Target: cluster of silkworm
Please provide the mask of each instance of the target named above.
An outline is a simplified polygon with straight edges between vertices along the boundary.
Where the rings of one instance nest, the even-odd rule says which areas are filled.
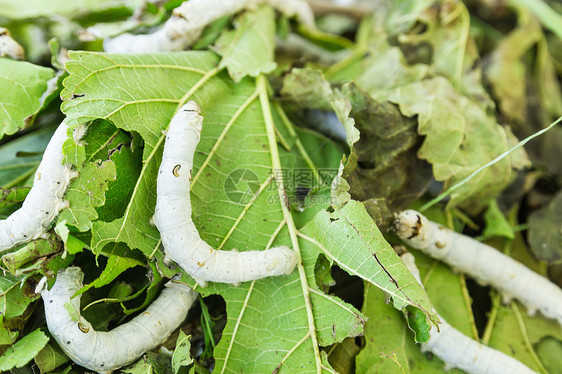
[[[192,220],[190,193],[190,185],[195,149],[200,139],[203,119],[198,105],[192,101],[182,107],[172,119],[168,130],[157,181],[157,200],[154,218],[154,222],[159,229],[166,254],[203,286],[208,281],[237,284],[246,281],[260,279],[266,277],[292,273],[297,261],[297,254],[287,247],[279,247],[258,251],[248,251],[244,252],[215,250],[201,238]]]
[[[63,121],[53,135],[46,149],[42,160],[35,174],[33,186],[29,192],[21,208],[17,210],[4,220],[0,220],[0,252],[41,237],[45,237],[52,222],[61,210],[69,205],[64,199],[66,189],[71,179],[78,175],[72,170],[71,165],[63,165],[63,158],[62,147],[67,138],[68,126]],[[79,140],[84,132],[82,126],[75,131],[75,140]]]
[[[105,51],[119,53],[141,53],[165,51],[176,51],[185,49],[197,40],[205,27],[219,18],[239,12],[244,9],[253,8],[262,3],[269,4],[288,16],[297,16],[301,22],[309,28],[314,29],[314,16],[307,2],[302,0],[189,0],[173,10],[172,16],[161,29],[151,34],[139,35],[123,34],[111,39],[105,39],[104,44]]]
[[[291,273],[299,260],[297,254],[287,247],[277,247],[261,251],[231,252],[215,250],[202,240],[191,218],[190,185],[194,152],[200,138],[203,118],[196,102],[188,102],[172,119],[167,136],[157,182],[157,203],[153,220],[160,231],[166,254],[203,286],[208,281],[237,284],[242,282]],[[108,332],[97,332],[80,314],[80,296],[72,296],[82,288],[83,272],[75,266],[58,271],[54,286],[49,290],[41,283],[46,319],[49,331],[69,358],[76,363],[91,370],[106,373],[131,363],[166,340],[183,322],[197,294],[186,286],[169,282],[158,298],[142,313],[130,321]],[[134,36],[126,34],[105,42],[105,50],[122,53],[135,52],[170,51],[184,49],[196,40],[206,25],[219,18],[262,3],[268,3],[289,16],[297,15],[307,27],[314,28],[314,18],[308,4],[301,0],[192,0],[175,9],[172,16],[159,31],[149,35]],[[68,164],[64,166],[62,148],[67,138],[68,126],[63,121],[48,144],[35,176],[34,184],[21,208],[0,223],[0,252],[29,241],[45,236],[54,219],[68,204],[63,197],[71,179],[77,175]],[[6,30],[0,29],[0,52],[19,58],[18,50]],[[78,127],[74,136],[76,141],[82,136],[84,127]]]
[[[237,252],[216,251],[201,239],[191,218],[190,183],[194,152],[199,141],[203,119],[198,106],[195,102],[189,102],[178,111],[171,121],[158,178],[158,193],[155,217],[167,254],[185,270],[201,283],[207,281],[236,283],[293,272],[297,259],[296,253],[286,247],[273,248],[263,251]],[[71,298],[82,286],[83,275],[79,268],[73,267],[59,271],[55,284],[51,290],[44,289],[41,293],[44,300],[46,320],[49,330],[66,354],[76,363],[89,369],[101,372],[109,372],[134,361],[147,351],[162,343],[183,321],[197,294],[188,289],[170,286],[141,314],[129,322],[109,332],[96,332],[82,316],[77,322],[66,308],[68,302],[79,312],[80,297]],[[69,165],[63,165],[62,147],[67,138],[68,126],[63,122],[55,132],[46,149],[35,176],[34,184],[21,208],[0,223],[0,249],[5,250],[45,235],[53,220],[62,209],[68,206],[63,197],[70,180],[76,175]],[[82,126],[75,131],[75,140],[79,139],[84,132]]]
[[[234,283],[291,273],[296,265],[297,255],[287,247],[278,247],[262,251],[232,252],[214,250],[202,240],[191,218],[190,184],[194,153],[200,138],[203,118],[196,102],[189,102],[181,108],[171,121],[167,136],[157,183],[158,194],[155,215],[155,221],[161,233],[166,253],[186,271],[201,283],[208,281]],[[70,304],[76,311],[80,311],[80,297],[72,297],[82,286],[83,273],[76,267],[60,270],[52,290],[43,289],[41,293],[44,301],[46,319],[49,330],[66,354],[76,363],[86,368],[100,372],[109,372],[133,362],[144,353],[162,343],[184,320],[197,294],[189,289],[170,282],[156,300],[141,314],[129,322],[109,332],[97,332],[77,312],[78,320],[67,310]],[[68,126],[63,122],[56,131],[48,145],[36,174],[34,184],[21,208],[0,223],[0,248],[7,249],[45,235],[53,219],[67,204],[63,198],[68,183],[75,174],[69,165],[63,165],[62,145],[67,138]],[[83,134],[83,127],[75,131],[77,141]]]
[[[517,299],[527,307],[530,315],[534,314],[538,309],[545,317],[555,319],[562,325],[562,291],[557,285],[518,262],[493,248],[464,235],[455,232],[443,226],[428,220],[425,216],[413,210],[406,210],[397,215],[394,225],[397,234],[406,244],[448,264],[454,269],[463,272],[481,283],[496,288],[503,296],[506,303],[512,298]]]
[[[110,372],[135,361],[144,353],[164,342],[172,332],[176,330],[185,319],[191,305],[199,295],[184,285],[169,282],[156,300],[142,313],[128,322],[108,332],[99,332],[94,330],[89,322],[80,316],[80,296],[72,296],[82,288],[83,272],[77,267],[69,267],[58,272],[57,279],[51,290],[43,289],[41,293],[45,307],[45,313],[48,329],[62,349],[71,360],[83,367],[99,372]],[[72,314],[68,311],[69,305],[78,313]]]
[[[472,374],[533,374],[535,372],[517,360],[499,351],[486,346],[468,337],[450,325],[439,315],[441,323],[438,327],[431,325],[429,342],[422,344],[422,350],[430,351],[446,363],[447,367],[458,368]],[[420,279],[419,271],[416,266],[414,256],[410,253],[401,254],[401,259],[423,288],[423,285]]]

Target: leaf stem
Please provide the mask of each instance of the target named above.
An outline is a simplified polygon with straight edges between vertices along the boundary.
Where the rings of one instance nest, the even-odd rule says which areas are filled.
[[[542,373],[547,374],[549,373],[544,367],[540,360],[537,356],[530,342],[526,327],[524,322],[520,311],[515,301],[511,303],[511,308],[517,320],[525,345],[529,352],[534,362]]]
[[[279,103],[275,102],[274,101],[274,105],[282,120],[282,121],[291,135],[295,137],[295,144],[309,168],[312,169],[314,177],[319,184],[321,183],[319,175],[318,169],[310,157],[310,156],[304,147],[292,123],[287,116],[285,112]]]
[[[212,321],[207,307],[205,303],[202,298],[199,298],[202,313],[201,316],[201,321],[204,332],[205,344],[205,350],[203,356],[208,352],[208,357],[212,357],[213,352],[216,345],[213,334],[212,329]]]
[[[469,292],[467,288],[465,275],[459,272],[458,277],[461,288],[463,298],[469,319],[472,334],[474,340],[478,341],[478,331],[475,322],[474,314],[473,314]]]
[[[500,304],[500,300],[501,296],[496,291],[491,295],[492,306],[484,332],[481,341],[483,345],[488,345],[496,322],[497,317]]]
[[[286,195],[282,173],[277,173],[276,178],[276,182],[280,199],[283,214],[287,222],[287,225],[293,248],[298,257],[297,267],[305,303],[308,322],[309,333],[315,354],[317,374],[322,372],[322,363],[316,333],[311,299],[306,275],[300,254],[300,249],[298,240],[296,227],[286,201]],[[264,117],[272,160],[272,165],[274,170],[281,170],[281,163],[275,135],[275,127],[271,111],[268,92],[268,84],[265,76],[261,75],[257,77],[257,83],[262,110]]]

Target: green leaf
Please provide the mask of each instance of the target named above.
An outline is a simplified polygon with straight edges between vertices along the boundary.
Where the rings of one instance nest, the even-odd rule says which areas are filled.
[[[28,283],[25,283],[25,277],[16,277],[9,274],[0,277],[0,312],[4,317],[6,321],[12,318],[20,316],[24,313],[30,303],[39,298],[39,295],[35,294]]]
[[[34,358],[34,362],[42,373],[51,372],[70,360],[62,351],[57,344],[47,343],[43,349],[37,353],[37,354]]]
[[[133,267],[138,266],[143,266],[144,264],[136,259],[111,255],[108,259],[106,266],[101,274],[97,279],[90,283],[86,285],[75,294],[78,295],[84,292],[93,287],[98,288],[106,285],[110,283],[126,270]]]
[[[539,0],[529,0],[525,1],[517,0],[510,0],[509,3],[518,5],[519,6],[527,8],[529,11],[533,12],[536,17],[542,22],[545,27],[549,29],[558,36],[558,38],[562,39],[562,16],[555,10],[550,7],[545,1]]]
[[[28,193],[30,189],[29,187],[14,187],[5,190],[0,188],[0,209],[15,204],[23,202]]]
[[[380,12],[380,17],[366,18],[364,22],[362,29],[367,30],[363,49],[352,55],[341,63],[334,65],[325,73],[331,82],[354,80],[356,84],[371,95],[375,100],[382,101],[386,100],[390,91],[397,87],[423,79],[428,73],[429,67],[423,64],[408,64],[400,48],[389,44],[388,36],[382,24],[384,14]],[[416,2],[416,4],[423,4],[423,2]],[[397,1],[391,4],[399,4]]]
[[[176,109],[188,100],[196,100],[201,107],[204,118],[202,139],[196,150],[192,183],[192,197],[193,217],[203,239],[218,249],[261,249],[271,245],[290,245],[297,229],[288,212],[284,212],[281,199],[273,178],[283,177],[271,160],[286,160],[290,165],[315,170],[314,160],[322,158],[322,151],[304,148],[317,145],[316,141],[301,141],[298,132],[289,130],[267,98],[267,89],[262,77],[260,86],[248,78],[235,85],[225,74],[213,69],[218,61],[214,54],[206,52],[189,52],[126,56],[80,52],[70,54],[75,59],[66,64],[71,74],[65,81],[63,110],[69,124],[76,125],[98,118],[111,121],[116,127],[142,136],[144,145],[142,169],[123,215],[112,222],[93,221],[91,246],[96,254],[121,241],[132,249],[140,249],[147,257],[157,259],[158,269],[167,276],[172,277],[179,269],[168,269],[162,262],[158,231],[148,223],[155,205],[155,184],[164,138],[163,132]],[[201,292],[205,294],[217,293],[224,297],[229,318],[221,340],[215,350],[216,371],[238,371],[271,372],[278,367],[288,371],[315,372],[328,364],[317,345],[329,345],[361,332],[363,317],[353,307],[334,297],[324,294],[314,283],[314,266],[320,252],[307,254],[306,268],[310,274],[302,278],[296,270],[292,275],[245,283],[239,286],[211,284]],[[236,179],[238,170],[251,177],[242,184],[228,182]],[[259,186],[248,195],[237,189],[250,184]],[[107,80],[123,81],[123,86],[101,84]],[[140,77],[143,86],[131,85],[125,82],[139,82]],[[277,140],[289,148],[277,149]],[[329,206],[329,201],[318,203],[324,207]],[[192,286],[194,280],[184,277]],[[332,162],[337,157],[329,157],[327,161]]]
[[[409,327],[414,333],[414,340],[417,342],[428,342],[430,338],[430,332],[431,326],[426,323],[426,317],[423,312],[419,309],[415,308],[410,305],[408,305],[405,312]]]
[[[537,357],[536,347],[539,342],[548,337],[552,337],[562,341],[562,326],[554,320],[545,318],[539,314],[533,317],[529,316],[519,302],[513,301],[508,305],[503,305],[499,294],[493,291],[491,295],[492,305],[484,335],[490,346],[513,356],[537,372],[546,373],[541,359]],[[546,276],[546,268],[530,252],[522,235],[518,232],[515,236],[515,240],[510,243],[510,254],[513,258],[539,274]]]
[[[135,374],[166,374],[172,372],[171,361],[169,356],[163,354],[159,354],[151,352],[148,352],[139,360],[133,365],[126,369],[120,371],[124,373]]]
[[[64,304],[64,307],[67,311],[71,319],[72,320],[77,322],[80,321],[80,316],[81,318],[80,311],[76,309],[76,308],[71,301],[69,301]]]
[[[4,323],[4,316],[0,314],[0,345],[10,345],[15,342],[19,334],[18,331],[11,331]]]
[[[291,101],[297,112],[315,108],[335,111],[347,134],[347,142],[352,150],[345,163],[341,174],[343,178],[338,181],[334,194],[339,199],[350,193],[352,199],[363,201],[369,213],[381,229],[386,229],[393,218],[392,213],[403,209],[425,190],[432,177],[426,162],[417,158],[416,153],[419,143],[414,121],[403,116],[395,105],[387,102],[379,102],[352,82],[333,89],[318,69],[295,69],[284,77],[282,92],[284,99]]]
[[[437,316],[432,312],[432,306],[423,288],[418,284],[377,228],[361,203],[351,201],[341,209],[331,213],[325,211],[318,213],[314,220],[305,226],[300,234],[303,244],[303,248],[313,248],[321,253],[351,275],[355,275],[380,288],[390,295],[396,308],[401,309],[407,305],[411,305],[422,310],[433,322],[438,320]]]
[[[357,373],[403,374],[403,370],[407,373],[462,373],[458,370],[445,371],[443,362],[435,356],[430,359],[420,352],[420,345],[414,343],[413,335],[408,328],[403,315],[385,303],[385,295],[370,284],[366,284],[363,312],[369,317],[365,327],[366,345],[357,357]],[[470,308],[465,301],[461,284],[458,275],[454,274],[447,266],[432,259],[416,251],[416,262],[426,289],[437,311],[451,325],[469,337],[475,338]]]
[[[237,83],[246,76],[256,77],[262,73],[268,73],[274,70],[276,66],[274,59],[275,14],[273,8],[268,5],[261,5],[255,10],[248,11],[242,14],[237,20],[237,26],[235,30],[224,32],[217,41],[214,50],[222,56],[219,68],[227,68],[232,79]]]
[[[172,357],[172,367],[174,374],[178,373],[181,367],[190,365],[193,361],[190,354],[191,344],[190,342],[191,336],[186,335],[181,329],[178,337]]]
[[[539,23],[527,12],[519,9],[518,25],[513,31],[501,40],[490,56],[490,61],[485,71],[485,76],[491,86],[492,91],[498,102],[499,110],[506,116],[516,122],[525,122],[527,118],[527,93],[528,87],[526,67],[522,60],[524,56],[540,39],[542,36]]]
[[[113,282],[109,292],[105,298],[96,298],[97,295],[87,294],[83,295],[83,300],[88,303],[82,310],[82,315],[86,320],[90,322],[93,328],[101,331],[110,329],[110,324],[114,325],[122,323],[123,317],[123,309],[119,303],[135,299],[141,295],[148,285],[144,286],[134,293],[133,287],[123,281]]]
[[[537,357],[532,345],[537,343],[547,336],[554,337],[562,341],[562,327],[555,321],[549,320],[540,316],[534,317],[528,317],[523,308],[518,302],[512,302],[510,306],[497,305],[497,314],[493,324],[493,328],[489,343],[490,346],[514,357],[534,371],[544,373],[546,372],[543,365]]]
[[[18,341],[0,356],[0,370],[9,370],[15,367],[21,367],[25,365],[34,358],[37,354],[47,343],[49,339],[39,328],[24,337]]]
[[[529,217],[529,228],[528,235],[529,245],[534,255],[538,258],[544,261],[551,262],[559,261],[562,257],[562,232],[560,229],[562,226],[562,192],[558,192],[550,202],[544,207],[532,213]]]
[[[138,136],[133,136],[132,139],[121,130],[119,130],[112,126],[114,130],[120,131],[117,136],[113,135],[108,139],[113,139],[110,149],[108,151],[108,156],[115,165],[115,167],[118,172],[113,182],[109,183],[108,189],[105,193],[105,204],[96,208],[97,213],[101,221],[109,222],[122,216],[127,208],[128,203],[133,193],[136,181],[138,180],[142,164],[142,139]]]
[[[146,357],[143,357],[137,361],[132,365],[124,369],[121,369],[121,372],[131,374],[150,374],[154,373],[153,367],[149,364],[145,358]]]
[[[418,153],[419,157],[432,163],[435,179],[446,182],[446,187],[465,178],[478,168],[504,152],[508,149],[504,130],[496,121],[474,102],[458,93],[445,78],[434,78],[398,87],[391,95],[391,100],[399,105],[403,114],[407,116],[417,115],[419,123],[418,131],[420,135],[425,135],[425,140]],[[484,171],[466,183],[451,195],[451,204],[469,201],[482,203],[496,195],[511,181],[511,165],[508,159],[504,159]]]
[[[116,0],[83,0],[71,3],[63,0],[54,0],[47,2],[40,0],[29,0],[24,3],[14,2],[7,0],[0,0],[0,8],[4,17],[12,19],[22,19],[53,16],[57,15],[62,16],[76,18],[82,17],[91,13],[112,12],[127,10],[133,9],[142,3],[137,0],[130,1]]]
[[[66,220],[61,220],[55,225],[54,229],[55,233],[60,237],[64,244],[65,252],[72,255],[81,252],[88,245],[81,240],[72,235],[68,225],[67,224]]]
[[[460,374],[464,372],[454,369],[446,371],[443,362],[434,356],[430,359],[420,352],[420,345],[414,343],[413,337],[404,320],[404,315],[385,303],[385,295],[371,284],[365,283],[365,299],[363,311],[370,318],[366,325],[365,337],[366,344],[362,351],[356,357],[357,373],[401,374],[406,373],[420,373]]]
[[[355,342],[355,338],[347,338],[342,342],[337,344],[327,350],[328,360],[331,365],[337,373],[344,374],[351,374],[356,373],[355,366],[355,360],[357,355],[361,349]]]
[[[52,372],[52,374],[64,374],[75,373],[72,370],[72,365],[70,365],[65,368],[59,371]]]
[[[18,269],[24,265],[38,258],[53,254],[59,251],[60,247],[54,237],[50,237],[49,239],[38,239],[31,242],[14,252],[3,255],[1,261],[12,274]]]
[[[144,300],[142,304],[134,308],[126,308],[121,302],[121,306],[125,315],[129,315],[145,308],[158,296],[160,289],[160,282],[162,279],[162,277],[156,268],[156,264],[149,262],[151,269],[151,274],[150,283],[146,291],[146,295]]]
[[[116,171],[115,164],[110,159],[102,162],[89,162],[78,170],[80,174],[79,177],[72,181],[67,189],[64,199],[70,202],[69,208],[63,210],[59,215],[57,219],[58,222],[66,221],[68,225],[72,225],[81,231],[86,231],[90,229],[94,220],[99,218],[95,208],[102,206],[105,202],[105,192],[108,188],[108,184],[116,178]]]
[[[13,134],[24,127],[30,125],[33,121],[34,117],[37,112],[43,105],[41,97],[47,89],[47,82],[54,74],[52,69],[47,68],[20,61],[15,61],[1,57],[0,62],[0,86],[3,88],[0,93],[0,136]]]
[[[549,373],[556,373],[560,368],[560,359],[562,356],[562,343],[558,340],[551,338],[546,338],[537,345],[536,350],[538,356],[544,366]]]
[[[48,143],[55,129],[54,127],[48,127],[23,136],[1,146],[0,149],[0,187],[5,189],[23,184],[34,172],[42,158],[42,154]]]
[[[514,240],[515,236],[514,232],[509,223],[501,211],[498,205],[496,200],[492,200],[489,205],[484,215],[484,219],[486,223],[486,226],[483,232],[484,238],[489,238],[494,236],[498,236],[503,237]]]

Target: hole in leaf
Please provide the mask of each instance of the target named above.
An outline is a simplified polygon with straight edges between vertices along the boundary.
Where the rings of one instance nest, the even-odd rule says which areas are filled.
[[[337,296],[346,302],[351,304],[356,308],[360,310],[363,304],[364,296],[364,287],[363,280],[356,276],[352,276],[334,264],[331,272],[333,280],[335,281],[335,285],[329,288],[329,293]]]

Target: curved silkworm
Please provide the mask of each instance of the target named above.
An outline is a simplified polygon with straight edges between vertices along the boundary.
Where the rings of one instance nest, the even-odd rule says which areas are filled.
[[[47,146],[40,164],[36,172],[33,185],[21,207],[4,220],[0,220],[0,252],[41,237],[46,237],[46,233],[53,220],[61,210],[68,206],[63,197],[70,180],[78,175],[72,171],[71,165],[63,165],[63,158],[62,147],[67,138],[68,126],[63,121],[56,130]],[[75,140],[79,140],[84,133],[84,127],[78,127],[75,131]]]
[[[174,10],[169,20],[165,22],[162,28],[153,33],[142,35],[123,34],[111,39],[105,39],[104,44],[104,51],[114,53],[143,53],[165,51],[178,51],[187,48],[197,40],[205,27],[221,17],[237,13],[245,9],[252,8],[261,3],[268,3],[288,16],[296,15],[307,27],[314,29],[314,14],[306,2],[302,0],[191,0],[184,2]]]
[[[108,332],[99,332],[94,330],[89,322],[80,316],[80,296],[72,297],[82,286],[83,274],[79,267],[71,267],[59,271],[56,281],[51,290],[43,289],[41,293],[44,302],[47,325],[50,332],[67,356],[75,363],[88,369],[103,373],[110,372],[131,363],[137,359],[144,353],[156,347],[167,339],[172,332],[176,330],[185,319],[190,308],[198,294],[184,285],[169,282],[156,300],[142,313],[128,322]],[[78,312],[79,320],[73,319],[67,308],[70,304],[73,309]]]
[[[431,326],[429,342],[422,344],[422,351],[430,351],[446,363],[447,368],[459,368],[471,374],[535,374],[535,372],[519,361],[499,351],[484,345],[468,337],[450,325],[439,315],[441,323],[438,329],[435,325]],[[414,276],[418,282],[423,287],[420,277],[419,271],[416,266],[414,256],[410,253],[405,253],[401,255],[402,261]]]
[[[157,200],[154,221],[160,232],[164,249],[167,256],[173,260],[204,287],[206,281],[235,284],[246,281],[260,279],[266,277],[292,273],[298,257],[289,247],[278,247],[260,251],[247,251],[243,252],[215,250],[202,240],[192,220],[190,193],[190,183],[195,149],[200,139],[203,118],[200,113],[200,107],[192,100],[182,107],[172,119],[168,130],[157,181]]]
[[[546,317],[558,320],[562,325],[562,290],[546,278],[534,272],[522,264],[492,248],[467,236],[455,232],[443,226],[428,220],[425,216],[413,210],[406,210],[397,215],[394,223],[394,227],[399,237],[410,246],[421,250],[425,253],[448,264],[454,269],[461,271],[483,284],[488,284],[497,289],[503,296],[505,301],[515,298],[526,306],[530,315],[534,314],[538,309]]]

